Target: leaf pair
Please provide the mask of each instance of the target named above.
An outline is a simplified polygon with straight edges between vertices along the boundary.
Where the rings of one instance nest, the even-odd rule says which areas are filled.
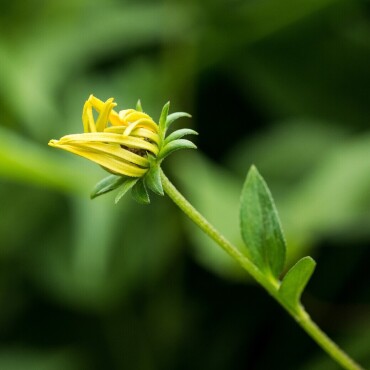
[[[279,277],[283,270],[285,262],[286,250],[286,244],[277,211],[271,194],[264,180],[258,172],[256,168],[252,166],[248,174],[242,190],[240,213],[241,233],[252,261],[267,278],[274,283],[279,282]],[[315,261],[310,257],[304,257],[295,264],[288,272],[279,286],[279,294],[282,301],[293,310],[299,309],[300,305],[300,297],[305,287],[315,268]]]

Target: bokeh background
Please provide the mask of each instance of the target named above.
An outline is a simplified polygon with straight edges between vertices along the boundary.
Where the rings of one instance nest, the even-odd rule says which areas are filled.
[[[53,1],[2,1],[0,24],[0,370],[168,369],[259,370],[272,369],[328,370],[339,369],[270,297],[199,231],[167,199],[153,196],[151,206],[139,206],[128,196],[115,207],[112,194],[90,202],[89,191],[106,173],[93,163],[46,146],[49,139],[82,131],[81,114],[83,103],[91,92],[102,99],[114,96],[121,109],[133,106],[140,97],[145,111],[157,119],[164,103],[171,99],[171,111],[188,111],[194,119],[178,121],[177,127],[188,126],[200,132],[195,140],[200,150],[175,153],[164,165],[166,172],[187,197],[232,241],[241,246],[238,227],[238,200],[243,181],[250,164],[255,163],[267,181],[276,200],[289,246],[287,268],[303,255],[312,255],[319,264],[302,300],[317,323],[364,366],[370,366],[370,2],[363,0],[193,0],[161,1],[75,0]]]

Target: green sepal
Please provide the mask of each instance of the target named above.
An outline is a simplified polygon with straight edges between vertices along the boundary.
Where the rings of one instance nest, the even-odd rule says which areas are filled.
[[[142,103],[141,105],[141,101],[139,98],[136,104],[136,110],[140,112],[143,112]]]
[[[91,194],[90,193],[90,198],[93,199],[99,196],[107,193],[111,191],[116,189],[118,187],[123,184],[123,182],[128,178],[123,176],[109,175],[109,176],[103,179],[96,184]]]
[[[155,193],[163,196],[164,194],[162,183],[160,175],[160,165],[156,163],[153,163],[145,176],[144,180],[147,187]]]
[[[181,138],[184,136],[189,135],[197,135],[199,134],[195,131],[191,129],[183,128],[185,129],[180,129],[173,132],[165,139],[164,144],[165,145],[170,142]]]
[[[166,130],[166,126],[167,118],[169,110],[170,102],[168,102],[163,106],[159,121],[159,131],[162,136],[162,140],[164,138]]]
[[[283,280],[280,286],[279,290],[279,294],[284,302],[289,306],[294,309],[298,309],[300,304],[300,299],[304,289],[313,273],[316,265],[316,262],[310,257],[308,256],[301,259],[288,271]]]
[[[196,149],[196,145],[190,141],[185,139],[178,139],[172,141],[168,143],[163,147],[158,155],[158,160],[162,160],[163,159],[173,152],[177,150],[184,149]]]
[[[131,194],[134,200],[141,204],[145,205],[150,203],[150,200],[148,192],[145,184],[143,178],[140,178],[134,185],[131,190]]]
[[[286,245],[276,208],[271,194],[264,180],[253,165],[248,173],[246,180],[243,187],[240,204],[240,221],[242,237],[250,254],[252,260],[259,269],[269,277],[276,281],[283,269],[285,263]]]
[[[185,112],[176,112],[167,116],[165,127],[166,131],[174,121],[182,117],[192,118],[190,117],[193,117],[189,114]]]
[[[124,182],[120,188],[118,193],[115,198],[115,204],[117,204],[122,197],[138,182],[139,178],[129,178]]]

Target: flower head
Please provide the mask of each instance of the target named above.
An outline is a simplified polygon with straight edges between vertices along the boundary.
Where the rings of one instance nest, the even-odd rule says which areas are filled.
[[[86,158],[97,163],[113,174],[131,177],[141,177],[147,172],[150,166],[147,154],[148,152],[155,156],[159,153],[159,142],[158,125],[145,113],[132,109],[121,111],[118,113],[112,109],[117,105],[111,98],[104,102],[91,95],[84,105],[82,117],[84,133],[78,134],[67,135],[58,140],[51,140],[48,145],[68,151]],[[93,108],[99,113],[96,122],[93,113]]]
[[[143,112],[139,101],[135,109],[128,109],[117,112],[113,109],[117,106],[112,97],[104,102],[90,94],[83,108],[82,117],[84,133],[67,135],[58,140],[50,140],[50,146],[62,149],[86,158],[100,165],[112,175],[98,183],[92,195],[94,197],[115,189],[121,185],[121,191],[116,198],[117,202],[127,190],[132,189],[135,199],[143,203],[149,203],[148,188],[159,194],[164,195],[159,174],[159,166],[163,159],[174,150],[185,148],[195,148],[194,143],[180,138],[185,135],[197,133],[193,130],[187,129],[178,130],[166,137],[166,132],[171,123],[178,118],[190,115],[180,112],[168,115],[169,103],[165,104],[158,124],[147,114]],[[94,109],[97,113],[97,119],[94,118]]]

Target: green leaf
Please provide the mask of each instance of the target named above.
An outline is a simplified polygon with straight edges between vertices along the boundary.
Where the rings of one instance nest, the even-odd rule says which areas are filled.
[[[118,187],[128,178],[121,176],[111,175],[107,177],[98,182],[95,186],[90,196],[92,200],[93,199],[99,196],[116,189]]]
[[[158,155],[158,160],[164,159],[167,156],[173,152],[180,149],[195,149],[197,148],[195,144],[188,140],[184,139],[178,139],[170,142],[165,145],[164,146]]]
[[[134,185],[131,190],[131,194],[134,199],[135,200],[139,203],[141,204],[145,204],[145,205],[150,203],[150,200],[149,195],[144,182],[142,178],[140,178]]]
[[[164,195],[164,193],[160,176],[160,166],[157,164],[152,164],[150,169],[146,175],[145,176],[145,183],[147,187],[155,193],[159,195]]]
[[[121,187],[116,197],[115,198],[115,204],[117,204],[122,197],[138,182],[139,178],[130,178],[126,180]]]
[[[301,259],[288,271],[283,280],[280,286],[279,290],[279,294],[287,304],[293,308],[298,308],[300,302],[300,298],[302,293],[310,278],[315,268],[316,262],[310,257],[308,256]]]
[[[191,129],[183,128],[185,129],[180,129],[173,132],[165,139],[164,143],[165,145],[170,142],[181,138],[184,136],[189,135],[197,135],[199,134],[195,131]]]
[[[282,271],[285,261],[286,247],[284,238],[277,211],[271,194],[265,182],[255,167],[251,166],[242,190],[241,201],[240,215],[241,233],[252,260],[260,270],[276,279]]]
[[[168,102],[163,106],[159,121],[159,125],[160,133],[162,133],[164,136],[167,128],[167,127],[166,123],[170,104],[170,102]]]
[[[143,109],[141,104],[141,100],[139,98],[136,104],[136,110],[142,112],[143,112]]]
[[[165,125],[166,131],[174,121],[182,117],[192,118],[190,117],[193,117],[189,114],[185,112],[176,112],[167,116],[167,117]]]

